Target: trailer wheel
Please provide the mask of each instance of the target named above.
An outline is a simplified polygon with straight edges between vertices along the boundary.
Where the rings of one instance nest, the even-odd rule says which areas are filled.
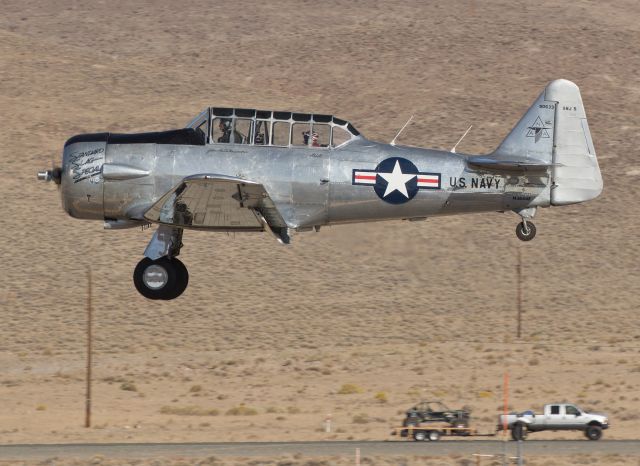
[[[427,435],[425,431],[423,430],[414,430],[413,435],[414,440],[417,441],[424,441],[427,439]]]
[[[428,432],[428,440],[431,441],[438,441],[440,438],[440,432],[438,431],[433,430]]]
[[[599,440],[602,436],[602,429],[600,426],[596,425],[590,425],[592,426],[588,426],[585,432],[586,437],[590,440]]]
[[[517,423],[513,425],[511,429],[511,433],[512,439],[516,441],[521,440],[525,440],[527,431],[526,425],[525,425],[521,423]]]

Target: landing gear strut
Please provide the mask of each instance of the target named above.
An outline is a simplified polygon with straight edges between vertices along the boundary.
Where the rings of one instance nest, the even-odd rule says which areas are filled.
[[[144,253],[145,257],[139,262],[134,271],[133,278],[136,289],[146,298],[157,300],[169,300],[177,298],[186,290],[189,279],[189,275],[186,267],[177,257],[182,246],[182,229],[169,226],[161,225],[154,234]]]
[[[535,237],[536,233],[536,227],[531,220],[534,216],[536,212],[536,208],[534,207],[532,208],[514,210],[517,214],[521,216],[522,220],[516,227],[516,234],[518,238],[522,241],[530,241]]]

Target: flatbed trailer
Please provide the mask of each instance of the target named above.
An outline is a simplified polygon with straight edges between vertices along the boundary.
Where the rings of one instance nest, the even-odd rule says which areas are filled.
[[[424,425],[397,427],[393,428],[392,435],[397,435],[406,438],[406,440],[423,441],[437,441],[444,436],[461,436],[465,437],[476,436],[495,436],[497,433],[480,434],[474,427],[455,427],[449,426],[422,424]]]

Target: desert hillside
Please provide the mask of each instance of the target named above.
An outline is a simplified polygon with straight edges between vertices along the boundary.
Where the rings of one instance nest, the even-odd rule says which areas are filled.
[[[3,111],[0,151],[4,277],[0,284],[0,442],[383,439],[405,410],[421,399],[440,399],[453,407],[471,405],[477,427],[492,432],[501,405],[503,372],[510,373],[512,409],[540,408],[544,402],[568,400],[611,416],[608,438],[636,438],[640,423],[640,241],[640,157],[640,3],[632,0],[522,3],[496,0],[324,2],[275,0],[267,2],[223,2],[3,0],[0,21],[0,107]],[[100,222],[75,221],[62,211],[55,185],[36,181],[36,173],[60,159],[64,141],[73,134],[102,131],[137,132],[181,127],[208,105],[331,113],[350,121],[369,139],[389,142],[411,114],[415,119],[400,139],[404,144],[450,149],[471,123],[474,127],[457,151],[482,154],[495,148],[550,80],[568,78],[580,86],[605,183],[601,198],[583,205],[539,210],[536,220],[538,237],[525,245],[514,236],[518,217],[512,213],[433,218],[426,221],[340,226],[295,235],[291,247],[280,246],[267,234],[230,235],[186,231],[181,257],[191,272],[189,289],[173,302],[148,301],[137,294],[130,278],[153,230],[104,231]],[[92,268],[95,321],[93,428],[83,429],[87,269]],[[515,338],[517,249],[523,256],[523,337]],[[323,432],[327,414],[333,419],[332,433]],[[579,432],[545,437],[581,438]]]

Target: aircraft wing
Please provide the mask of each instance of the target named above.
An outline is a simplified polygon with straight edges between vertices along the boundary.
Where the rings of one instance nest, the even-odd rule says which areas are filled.
[[[262,184],[230,176],[214,174],[199,174],[187,177],[163,196],[144,214],[144,218],[150,222],[170,225],[181,228],[202,229],[212,231],[263,231],[267,229],[274,233],[281,242],[288,243],[287,229],[285,222]]]
[[[468,157],[466,162],[473,167],[497,171],[516,171],[520,172],[531,171],[545,171],[555,165],[553,163],[548,163],[533,159],[503,160],[484,156]]]

